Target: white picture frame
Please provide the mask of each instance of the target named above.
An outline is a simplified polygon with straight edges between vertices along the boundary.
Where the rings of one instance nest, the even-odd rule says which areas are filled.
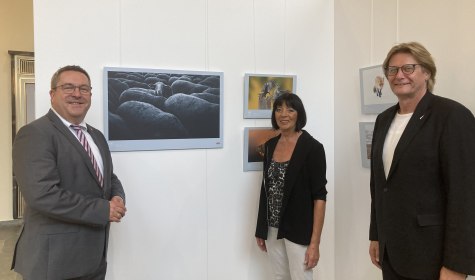
[[[370,168],[371,156],[372,141],[374,126],[375,122],[360,122],[359,125],[360,145],[360,149],[362,166],[366,168]]]
[[[390,88],[389,83],[385,76],[381,65],[367,67],[359,69],[360,83],[361,109],[363,114],[378,114],[399,102],[398,101],[397,97],[393,94]]]
[[[273,100],[282,92],[290,92],[296,94],[296,90],[297,76],[295,75],[256,74],[245,73],[244,82],[245,80],[244,89],[244,100],[243,117],[245,118],[267,119],[271,118]]]
[[[223,148],[223,88],[224,72],[173,70],[115,67],[104,67],[104,76],[104,133],[111,151],[158,150],[180,149]]]

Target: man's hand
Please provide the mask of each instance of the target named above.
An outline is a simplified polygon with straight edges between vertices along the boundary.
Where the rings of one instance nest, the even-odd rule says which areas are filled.
[[[381,269],[379,251],[379,241],[370,241],[369,253],[372,263],[380,269]]]
[[[120,222],[122,218],[123,217],[124,217],[127,210],[124,204],[124,202],[122,198],[118,196],[114,196],[109,202],[110,210],[109,221],[112,222]]]
[[[439,280],[464,280],[466,279],[466,275],[449,269],[445,267],[442,267],[440,271],[440,275]]]

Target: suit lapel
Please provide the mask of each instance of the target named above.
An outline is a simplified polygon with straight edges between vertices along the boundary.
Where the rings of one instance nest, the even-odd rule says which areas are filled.
[[[384,170],[384,165],[382,155],[386,136],[388,132],[395,115],[399,107],[398,103],[380,115],[379,122],[378,126],[381,128],[376,131],[377,135],[373,135],[373,139],[377,139],[379,141],[373,142],[375,146],[373,148],[374,155],[372,158],[374,167],[375,175],[386,181],[386,178]]]
[[[286,207],[289,196],[298,174],[298,170],[305,164],[305,156],[307,151],[308,145],[306,145],[309,134],[304,130],[303,133],[298,139],[290,160],[287,171],[285,175],[284,194],[281,211],[284,212]],[[269,152],[266,157],[267,157],[264,161],[264,172],[263,176],[267,176],[267,171],[271,162],[276,145],[282,134],[280,134],[273,138],[268,142],[268,146]],[[267,189],[267,185],[263,186]]]
[[[395,149],[393,158],[390,170],[388,174],[388,180],[396,168],[399,161],[401,157],[404,153],[407,148],[419,131],[425,122],[429,117],[431,111],[430,108],[433,100],[433,96],[430,92],[426,92],[426,93],[417,106],[402,135]]]
[[[52,124],[59,132],[65,136],[65,137],[78,152],[81,156],[87,167],[90,173],[95,179],[100,188],[100,183],[95,173],[91,160],[89,156],[84,148],[78,140],[69,129],[70,128],[66,127],[59,117],[50,109],[47,115],[50,120]],[[101,155],[104,153],[101,149]]]
[[[301,131],[303,132],[298,139],[290,160],[287,171],[285,175],[284,191],[284,195],[282,205],[282,213],[284,213],[286,208],[289,197],[296,180],[297,180],[299,172],[298,172],[306,163],[305,159],[308,152],[308,147],[307,143],[310,136],[307,131]]]

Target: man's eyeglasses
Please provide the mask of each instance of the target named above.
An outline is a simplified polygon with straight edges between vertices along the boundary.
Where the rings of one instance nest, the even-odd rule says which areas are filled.
[[[414,73],[415,69],[416,66],[421,64],[405,64],[400,67],[394,66],[389,66],[386,68],[386,72],[387,76],[392,76],[397,75],[397,74],[400,68],[403,74],[410,74]]]
[[[79,92],[84,95],[92,93],[91,92],[92,87],[88,85],[81,85],[77,86],[72,84],[66,83],[68,84],[59,85],[51,89],[56,90],[57,88],[61,88],[63,92],[67,94],[71,94],[74,93],[75,89],[78,88]]]

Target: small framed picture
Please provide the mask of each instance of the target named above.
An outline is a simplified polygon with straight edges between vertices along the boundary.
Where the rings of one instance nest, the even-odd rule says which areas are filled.
[[[359,124],[360,144],[361,158],[362,162],[362,166],[366,168],[370,168],[371,152],[372,141],[374,126],[375,122],[360,122]]]
[[[259,74],[245,74],[244,97],[244,118],[271,118],[272,108],[274,100],[283,93],[289,92],[294,93],[296,92],[296,75],[281,75]]]
[[[264,150],[264,146],[265,142],[279,134],[279,132],[275,130],[271,127],[246,127],[244,131],[244,137],[243,160],[243,171],[258,171],[263,169]]]
[[[397,103],[398,101],[397,97],[392,92],[385,76],[381,65],[378,65],[359,69],[360,79],[361,109],[363,114],[378,114],[382,112],[386,109]]]

